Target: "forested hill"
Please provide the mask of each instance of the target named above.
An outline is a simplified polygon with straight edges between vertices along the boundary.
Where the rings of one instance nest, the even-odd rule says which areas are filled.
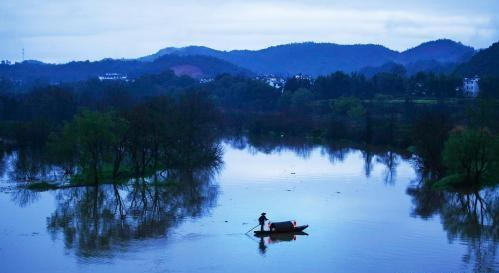
[[[423,43],[416,47],[401,52],[398,58],[399,62],[405,64],[431,60],[443,63],[460,63],[469,60],[474,53],[474,48],[456,42],[448,39],[439,39],[441,40],[432,41]]]
[[[312,76],[326,75],[336,71],[350,72],[357,71],[365,67],[376,67],[391,62],[407,65],[414,63],[434,62],[438,64],[459,63],[468,60],[474,53],[474,48],[446,39],[424,43],[418,46],[402,52],[395,51],[380,45],[367,44],[363,45],[343,45],[328,43],[299,43],[276,46],[254,51],[247,50],[219,51],[205,47],[195,46],[180,48],[165,48],[154,54],[138,59],[144,61],[150,61],[165,55],[178,55],[182,56],[201,55],[216,57],[245,68],[259,74],[275,74],[285,76],[299,74],[306,74]]]
[[[145,60],[149,60],[154,56],[160,56],[164,54],[175,55],[207,55],[222,59],[260,74],[294,75],[301,73],[313,76],[325,75],[338,70],[347,72],[352,71],[367,64],[381,64],[390,59],[396,52],[382,46],[376,45],[354,45],[350,46],[333,44],[319,43],[298,43],[272,47],[256,51],[244,50],[226,51],[219,51],[203,47],[189,47],[176,49],[170,48],[160,51],[155,55],[146,57]]]
[[[393,62],[389,62],[384,64],[380,66],[372,67],[374,66],[368,66],[361,69],[357,72],[367,77],[371,77],[379,73],[389,73],[395,71],[404,71],[404,75],[410,76],[414,75],[420,72],[424,72],[438,74],[451,74],[456,68],[458,64],[454,63],[446,63],[440,62],[433,60],[422,60],[417,62],[409,63],[404,65],[397,63]]]
[[[173,70],[177,76],[185,75],[194,78],[213,77],[217,75],[226,73],[236,75],[252,75],[249,71],[227,62],[219,59],[207,56],[184,56],[168,55],[157,59],[152,62],[143,62],[135,60],[118,60],[108,59],[92,62],[86,61],[72,62],[64,64],[48,64],[35,61],[27,61],[11,65],[7,64],[0,64],[0,78],[5,78],[10,80],[26,82],[39,82],[56,83],[80,81],[98,77],[107,73],[119,73],[127,76],[130,78],[135,78],[145,74],[157,74],[169,70]]]
[[[246,50],[226,51],[219,51],[205,47],[166,48],[153,55],[135,60],[122,60],[106,59],[94,62],[84,61],[72,62],[64,64],[47,64],[35,61],[29,61],[13,64],[0,64],[0,78],[21,82],[58,83],[80,81],[98,77],[107,73],[118,73],[133,78],[146,74],[155,74],[172,69],[176,75],[185,75],[196,79],[209,78],[225,73],[235,75],[251,76],[257,74],[273,74],[284,76],[303,74],[315,77],[341,71],[346,73],[353,72],[360,72],[365,75],[372,76],[380,72],[390,72],[395,68],[403,67],[409,76],[421,71],[449,74],[454,71],[456,66],[470,59],[474,53],[474,49],[450,40],[438,40],[422,44],[403,52],[398,52],[379,45],[343,45],[324,43],[300,43],[277,46],[255,51]],[[498,45],[496,44],[490,48],[480,52],[458,70],[460,74],[497,75]]]
[[[499,77],[499,42],[496,42],[488,48],[480,51],[471,58],[468,62],[463,64],[458,67],[457,72],[459,75],[466,76],[474,76],[474,75],[494,77]]]

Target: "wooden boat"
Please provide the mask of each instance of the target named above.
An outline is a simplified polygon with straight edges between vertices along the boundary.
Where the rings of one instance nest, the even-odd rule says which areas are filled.
[[[297,226],[292,229],[293,230],[279,231],[273,231],[269,230],[261,231],[254,231],[254,235],[257,236],[262,236],[276,234],[295,233],[295,234],[299,233],[303,233],[303,229],[304,231],[308,226],[309,225],[304,225],[302,226]]]

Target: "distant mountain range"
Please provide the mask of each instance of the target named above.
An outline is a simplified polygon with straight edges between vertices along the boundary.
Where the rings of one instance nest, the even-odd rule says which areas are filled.
[[[165,55],[190,56],[209,56],[217,58],[249,70],[257,74],[272,74],[284,76],[303,74],[314,76],[329,74],[337,71],[352,72],[361,70],[366,67],[375,67],[384,65],[388,63],[396,63],[422,69],[428,68],[438,71],[442,71],[450,65],[467,61],[475,52],[474,48],[446,39],[442,39],[425,43],[402,52],[395,51],[380,45],[367,44],[363,45],[342,45],[330,43],[316,43],[310,42],[281,45],[259,50],[244,50],[220,51],[205,47],[193,46],[178,48],[171,47],[160,50],[154,54],[140,58],[139,60],[148,62]]]
[[[451,40],[442,39],[424,43],[416,47],[400,52],[392,50],[380,45],[342,45],[327,43],[299,43],[275,46],[260,50],[246,50],[220,51],[205,47],[193,46],[181,48],[165,48],[154,54],[137,59],[127,60],[106,59],[94,62],[84,61],[72,62],[64,64],[48,64],[36,61],[29,61],[13,64],[0,64],[0,77],[27,82],[65,82],[80,81],[98,77],[107,73],[120,73],[132,78],[147,74],[155,74],[172,69],[176,75],[185,75],[196,79],[213,77],[225,73],[236,75],[253,76],[260,74],[268,75],[272,74],[285,77],[300,74],[312,76],[326,75],[337,71],[350,72],[358,72],[370,77],[379,72],[404,71],[409,75],[422,71],[431,71],[437,73],[456,73],[461,76],[478,75],[492,75],[499,76],[499,43],[495,43],[489,48],[476,52],[473,48]]]
[[[0,78],[4,78],[26,82],[32,82],[36,81],[41,82],[58,83],[80,81],[98,77],[108,73],[118,73],[133,78],[146,74],[157,74],[171,69],[178,76],[186,75],[195,78],[212,77],[224,73],[242,75],[253,75],[250,71],[219,59],[207,56],[182,56],[172,55],[159,57],[152,62],[143,62],[135,60],[120,60],[106,59],[99,61],[92,62],[86,61],[72,62],[64,64],[48,64],[36,61],[26,61],[12,65],[4,64],[0,65]]]

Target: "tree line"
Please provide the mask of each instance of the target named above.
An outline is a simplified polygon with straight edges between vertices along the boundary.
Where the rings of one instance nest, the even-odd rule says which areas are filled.
[[[42,85],[14,91],[9,84],[0,85],[9,87],[0,91],[0,137],[4,146],[29,147],[49,147],[54,158],[68,174],[79,170],[94,182],[101,180],[100,174],[107,178],[115,178],[132,174],[143,175],[167,166],[196,165],[198,160],[214,159],[218,153],[214,143],[217,135],[245,134],[275,137],[306,137],[315,141],[332,142],[340,139],[376,145],[386,145],[399,148],[408,148],[419,156],[421,166],[440,176],[457,171],[443,155],[446,147],[453,147],[447,142],[464,130],[464,137],[469,137],[468,130],[475,130],[496,139],[499,115],[496,98],[488,95],[499,92],[492,80],[488,82],[491,91],[477,100],[456,99],[455,85],[461,82],[451,75],[436,75],[429,73],[420,73],[407,78],[402,70],[375,74],[371,79],[358,74],[335,73],[312,80],[302,77],[288,78],[283,89],[273,88],[264,82],[245,77],[223,74],[204,84],[187,77],[177,77],[170,71],[159,74],[145,75],[130,82],[103,82],[95,80],[59,85]],[[486,150],[494,146],[486,144]]]

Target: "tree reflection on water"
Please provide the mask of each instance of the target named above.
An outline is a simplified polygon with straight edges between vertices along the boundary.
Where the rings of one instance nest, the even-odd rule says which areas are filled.
[[[392,185],[395,183],[396,179],[396,169],[399,163],[399,158],[397,154],[391,150],[389,150],[385,152],[378,156],[377,161],[378,162],[382,164],[386,167],[384,173],[384,180],[385,184]]]
[[[104,185],[92,187],[82,187],[60,190],[57,195],[57,208],[47,220],[47,230],[55,237],[62,233],[64,237],[65,246],[69,249],[74,249],[78,256],[88,257],[93,256],[111,255],[115,249],[125,249],[129,241],[168,236],[169,230],[180,223],[187,217],[201,217],[215,205],[218,192],[218,187],[211,182],[217,168],[213,167],[208,169],[171,171],[166,178],[154,177],[149,179],[139,178],[126,185]]]
[[[499,190],[494,189],[472,190],[457,192],[436,191],[428,181],[434,180],[436,172],[420,170],[419,165],[415,164],[416,169],[421,172],[420,177],[407,190],[407,194],[411,196],[414,205],[411,213],[412,217],[420,217],[424,219],[429,219],[436,216],[440,216],[445,231],[450,242],[460,241],[467,245],[467,253],[463,256],[463,260],[467,265],[471,266],[470,271],[481,272],[492,272],[497,267],[496,254],[499,237]],[[386,185],[393,185],[396,181],[396,173],[397,167],[401,160],[413,159],[409,154],[396,152],[388,148],[377,147],[368,145],[336,144],[325,145],[321,144],[306,144],[294,141],[288,141],[284,140],[265,142],[261,140],[255,141],[250,138],[247,142],[235,139],[228,142],[236,149],[243,149],[250,145],[257,151],[266,153],[279,152],[285,150],[293,151],[296,155],[304,158],[308,157],[313,149],[320,148],[320,152],[329,158],[332,163],[342,162],[348,154],[354,151],[360,152],[364,165],[364,173],[366,177],[370,176],[375,164],[380,164],[384,166],[383,179]],[[260,251],[265,254],[267,247],[264,241],[260,241]]]
[[[112,184],[59,189],[56,194],[57,208],[47,219],[47,228],[53,237],[63,236],[66,247],[82,257],[111,256],[118,250],[123,252],[135,240],[168,237],[172,228],[182,223],[183,219],[201,217],[211,210],[215,205],[218,194],[218,187],[213,181],[222,163],[219,158],[200,166],[171,169],[155,173],[152,177],[131,179],[127,184]],[[448,239],[452,243],[457,242],[466,244],[468,250],[462,258],[470,271],[487,272],[497,268],[496,254],[499,237],[499,195],[497,190],[491,189],[448,192],[435,190],[432,186],[433,173],[421,171],[418,179],[409,186],[407,193],[412,199],[413,207],[410,215],[424,219],[439,217]],[[366,145],[354,146],[346,144],[316,144],[297,141],[252,139],[233,138],[224,141],[236,149],[248,149],[253,152],[271,153],[285,151],[292,151],[301,158],[309,158],[315,149],[334,163],[344,161],[350,153],[357,153],[362,160],[364,176],[369,177],[372,171],[380,165],[383,169],[383,177],[385,184],[396,184],[396,170],[400,161],[408,159],[407,154],[399,153],[389,149]],[[51,176],[56,177],[54,167],[43,163],[43,157],[35,151],[17,151],[9,153],[5,153],[0,163],[0,171],[3,176],[9,176],[23,180],[46,179]],[[39,193],[22,188],[11,193],[11,199],[22,207],[39,199]],[[269,243],[260,239],[258,244],[260,252],[265,254]]]
[[[421,181],[408,188],[407,193],[412,197],[413,207],[412,215],[416,217],[427,218],[439,215],[444,229],[446,231],[448,239],[451,243],[456,241],[465,242],[467,246],[467,252],[463,257],[463,261],[472,267],[472,271],[477,272],[493,272],[497,266],[496,257],[499,235],[499,192],[495,189],[474,190],[455,192],[446,192],[433,190],[431,184]]]

